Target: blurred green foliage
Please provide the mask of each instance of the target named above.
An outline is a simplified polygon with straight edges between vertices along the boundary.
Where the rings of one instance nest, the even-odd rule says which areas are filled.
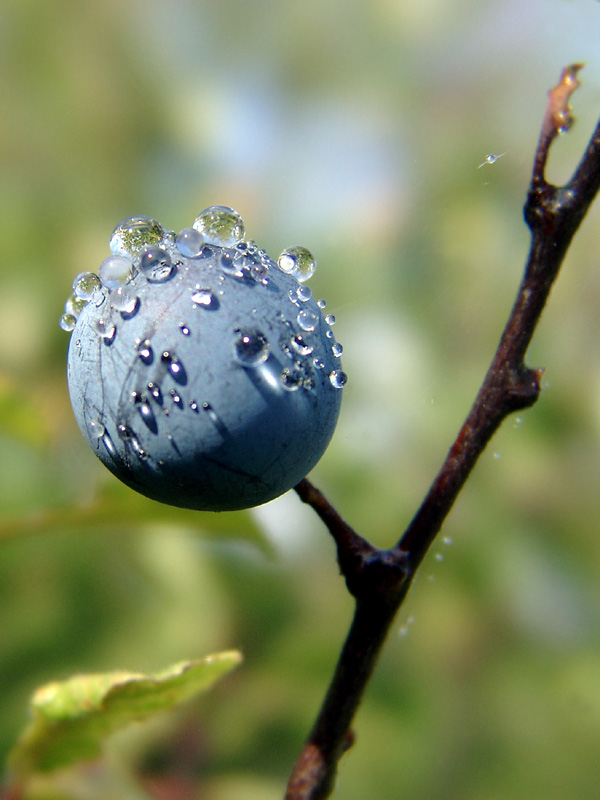
[[[87,450],[71,416],[64,375],[68,337],[57,325],[74,274],[101,263],[114,225],[131,214],[148,213],[173,229],[185,227],[207,204],[224,203],[241,211],[249,234],[274,255],[293,243],[310,247],[320,264],[311,286],[335,315],[349,380],[337,436],[312,477],[359,531],[384,547],[395,541],[417,506],[471,403],[510,308],[529,243],[521,212],[547,93],[567,62],[587,60],[583,86],[573,100],[578,125],[552,151],[549,178],[564,181],[578,160],[600,110],[599,5],[581,0],[504,0],[488,5],[471,0],[375,0],[273,3],[113,0],[95,4],[7,0],[0,8],[0,180],[1,224],[0,297],[0,750],[6,754],[26,722],[27,699],[37,685],[83,671],[126,669],[152,672],[172,662],[238,646],[245,653],[245,665],[185,713],[125,737],[100,766],[38,786],[37,797],[156,797],[159,783],[184,774],[198,797],[217,800],[277,799],[321,698],[352,612],[330,543],[317,521],[291,494],[257,511],[230,515],[186,515],[135,496],[112,478]],[[356,722],[358,742],[344,760],[335,797],[494,800],[596,798],[600,730],[600,413],[599,216],[595,207],[573,245],[531,350],[530,364],[548,367],[539,405],[504,426],[479,465],[442,532],[449,542],[435,547],[409,597]],[[505,156],[478,169],[489,152]]]

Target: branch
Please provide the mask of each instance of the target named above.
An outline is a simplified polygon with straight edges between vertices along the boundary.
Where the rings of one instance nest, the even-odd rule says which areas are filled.
[[[305,479],[294,488],[301,499],[316,511],[336,541],[340,569],[356,602],[354,618],[325,700],[288,783],[286,800],[324,800],[331,795],[339,758],[352,742],[351,723],[397,611],[408,591],[413,577],[486,445],[509,413],[532,406],[538,398],[543,370],[526,367],[524,357],[570,243],[600,187],[600,122],[572,179],[562,188],[547,183],[545,173],[550,146],[555,137],[567,131],[573,122],[569,100],[579,83],[576,76],[582,65],[574,64],[564,69],[558,85],[551,90],[534,161],[533,173],[524,209],[524,217],[531,231],[531,246],[521,285],[495,355],[473,405],[438,474],[417,513],[394,549],[381,551],[356,533],[317,489]]]

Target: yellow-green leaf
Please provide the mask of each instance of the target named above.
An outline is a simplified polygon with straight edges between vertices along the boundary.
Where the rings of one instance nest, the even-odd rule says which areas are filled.
[[[154,675],[120,672],[100,674],[78,675],[62,682],[54,682],[41,687],[34,693],[31,703],[32,721],[23,733],[10,757],[10,767],[22,774],[48,771],[100,755],[103,741],[107,736],[133,722],[142,720],[158,712],[164,711],[208,689],[218,679],[240,663],[242,655],[237,651],[228,651],[194,661],[182,662]]]

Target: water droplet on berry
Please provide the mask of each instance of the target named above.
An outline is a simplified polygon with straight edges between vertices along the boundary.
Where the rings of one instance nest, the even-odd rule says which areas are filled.
[[[299,246],[292,246],[283,251],[278,259],[278,266],[284,272],[293,276],[300,282],[305,282],[312,276],[316,268],[316,262],[310,251],[303,247]]]
[[[108,341],[112,341],[116,334],[116,326],[111,320],[107,320],[103,318],[99,318],[95,320],[93,327],[96,334]]]
[[[325,308],[327,304],[325,300],[324,299],[320,299],[318,300],[317,301],[317,305],[320,309],[324,309]]]
[[[112,308],[127,315],[132,315],[138,305],[139,299],[134,293],[122,286],[110,292],[110,304]]]
[[[302,330],[309,332],[314,330],[316,326],[318,321],[317,316],[312,312],[307,310],[303,310],[298,313],[297,320],[298,324]]]
[[[290,343],[292,348],[298,355],[305,356],[310,355],[313,351],[313,346],[306,342],[306,341],[301,334],[296,334],[291,338]]]
[[[114,256],[127,256],[133,259],[138,255],[145,246],[157,245],[165,235],[165,231],[159,222],[147,216],[142,215],[132,217],[121,222],[115,229],[111,237],[109,247]]]
[[[295,391],[303,384],[304,376],[303,372],[295,367],[291,368],[285,367],[280,374],[280,382],[284,389],[288,391]]]
[[[264,362],[268,358],[269,352],[269,343],[267,339],[261,331],[248,329],[240,330],[236,330],[236,337],[234,341],[234,354],[237,361],[241,366],[248,367],[255,367]]]
[[[159,247],[154,246],[145,248],[141,256],[140,265],[148,281],[154,283],[160,283],[169,279],[172,275],[174,268],[169,254],[163,249]]]
[[[312,296],[312,292],[309,286],[303,285],[299,285],[296,291],[297,298],[302,302],[307,302]]]
[[[335,316],[333,314],[329,314],[325,316],[325,321],[327,325],[332,326],[335,324],[336,320]]]
[[[99,276],[102,284],[108,288],[115,289],[126,284],[131,279],[133,271],[133,264],[131,260],[123,256],[111,256],[103,260],[99,268]]]
[[[245,228],[242,217],[234,210],[225,206],[211,206],[201,212],[192,225],[203,237],[206,243],[228,247],[234,246],[244,238]]]
[[[193,228],[184,228],[178,235],[176,239],[177,248],[184,256],[193,258],[198,256],[202,253],[204,246],[204,237],[199,231]]]
[[[190,330],[188,326],[184,324],[179,325],[181,332],[184,336],[189,336],[190,334]]]
[[[77,275],[73,282],[73,291],[76,296],[77,297],[83,300],[90,300],[94,294],[102,288],[102,284],[98,275],[92,272],[82,272]]]
[[[342,356],[343,352],[343,347],[340,343],[336,342],[335,341],[332,345],[332,352],[334,356],[334,357],[338,358]]]
[[[316,356],[313,360],[313,364],[316,369],[323,369],[325,365],[324,361],[320,358]]]
[[[59,326],[64,330],[68,332],[73,331],[76,325],[77,320],[74,315],[69,313],[65,313],[60,317],[59,322]]]
[[[103,437],[105,433],[105,427],[99,419],[89,420],[88,429],[92,438],[99,439]]]
[[[175,381],[181,385],[185,385],[187,382],[187,375],[183,365],[176,356],[175,356],[168,351],[164,351],[161,356],[161,361],[166,365],[169,372]]]
[[[160,405],[162,405],[163,401],[162,393],[160,387],[156,384],[152,382],[147,383],[147,388],[151,395],[154,400]]]
[[[146,340],[138,346],[138,355],[140,359],[145,365],[149,365],[153,363],[154,359],[154,353],[149,340]]]
[[[331,383],[334,388],[342,389],[347,382],[347,374],[340,370],[334,370],[330,373],[329,378]]]
[[[74,293],[70,295],[65,304],[65,308],[64,309],[67,314],[72,314],[76,319],[89,301],[78,297]]]
[[[206,308],[210,308],[215,306],[217,302],[217,299],[210,288],[200,288],[198,285],[191,297],[193,303],[196,305],[202,306]]]

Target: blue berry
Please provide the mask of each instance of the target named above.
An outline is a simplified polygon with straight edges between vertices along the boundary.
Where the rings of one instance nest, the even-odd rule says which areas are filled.
[[[316,465],[331,439],[339,413],[346,376],[341,369],[339,353],[319,304],[301,283],[309,270],[288,269],[290,252],[314,268],[314,259],[302,247],[284,251],[283,269],[252,242],[243,241],[244,223],[234,210],[213,206],[200,214],[193,226],[175,236],[150,217],[136,217],[119,224],[110,240],[113,257],[104,261],[99,273],[83,273],[76,281],[77,304],[70,303],[68,325],[61,317],[61,327],[72,330],[68,358],[68,383],[74,414],[88,444],[111,472],[131,487],[149,497],[176,506],[217,511],[245,508],[265,503],[293,487]]]

